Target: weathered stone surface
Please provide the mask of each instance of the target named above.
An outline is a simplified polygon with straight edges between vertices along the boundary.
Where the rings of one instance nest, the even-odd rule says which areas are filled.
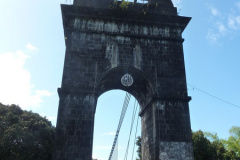
[[[159,157],[160,160],[171,160],[175,159],[180,160],[193,160],[193,156],[192,151],[193,153],[192,143],[188,142],[160,142],[160,146]]]
[[[186,79],[182,44],[183,42],[182,33],[191,18],[177,16],[176,10],[173,6],[171,2],[166,0],[160,7],[152,4],[146,5],[135,4],[128,9],[124,10],[115,6],[107,7],[92,7],[92,4],[82,4],[84,1],[75,1],[75,5],[62,5],[62,9],[64,30],[66,47],[66,51],[62,83],[59,93],[60,98],[56,131],[56,143],[54,156],[54,160],[91,160],[92,152],[92,148],[94,117],[97,99],[104,92],[114,89],[120,89],[131,93],[138,101],[141,107],[142,137],[143,143],[142,154],[144,160],[193,160],[192,151],[191,132],[189,110],[188,103],[190,99],[187,95]],[[126,74],[130,74],[133,78],[134,82],[131,86],[126,86],[121,83],[121,78]]]

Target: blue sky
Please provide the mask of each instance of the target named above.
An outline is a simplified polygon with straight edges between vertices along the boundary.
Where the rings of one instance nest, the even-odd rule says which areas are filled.
[[[183,34],[185,39],[184,46],[185,62],[187,78],[187,82],[196,87],[188,86],[188,93],[193,99],[189,102],[192,128],[195,131],[199,129],[217,133],[222,138],[228,137],[228,131],[230,127],[235,125],[240,126],[240,26],[240,0],[230,0],[226,1],[210,0],[195,1],[191,0],[175,0],[174,4],[178,7],[179,15],[193,17]],[[59,99],[56,91],[61,84],[65,48],[60,5],[62,3],[70,3],[70,0],[21,0],[0,0],[0,18],[1,22],[0,31],[0,101],[4,104],[18,104],[24,109],[31,110],[49,118],[55,125]],[[103,160],[107,159],[112,143],[114,136],[112,135],[116,130],[125,93],[121,91],[112,91],[104,94],[99,98],[97,109],[94,142],[94,156]],[[123,159],[124,154],[130,127],[129,120],[131,117],[134,100],[132,99],[123,126],[118,145],[119,159]],[[214,96],[236,105],[237,106],[230,105],[208,95],[198,90],[198,88]]]

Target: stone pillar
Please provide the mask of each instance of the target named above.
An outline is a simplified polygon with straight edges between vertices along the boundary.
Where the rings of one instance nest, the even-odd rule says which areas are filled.
[[[152,101],[141,113],[142,121],[142,157],[145,157],[145,159],[154,160],[193,160],[193,153],[191,136],[191,132],[189,111],[188,102],[190,100],[184,99],[164,99],[158,98]]]
[[[81,160],[92,160],[92,152],[94,121],[94,117],[97,97],[93,94],[89,93],[66,93],[60,90],[59,91],[60,100],[59,104],[58,117],[56,129],[55,146],[55,151],[53,159],[56,160],[72,160],[76,159]]]

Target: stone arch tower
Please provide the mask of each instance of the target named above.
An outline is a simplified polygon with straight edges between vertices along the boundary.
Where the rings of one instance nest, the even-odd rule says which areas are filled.
[[[191,18],[178,16],[177,11],[170,0],[151,0],[146,4],[121,2],[108,0],[75,0],[73,5],[61,5],[62,12],[66,49],[64,67],[61,87],[58,91],[60,97],[56,130],[54,160],[91,160],[93,139],[94,117],[98,97],[103,93],[112,89],[120,89],[130,93],[139,101],[141,108],[140,112],[142,129],[142,154],[143,160],[193,160],[190,120],[188,103],[191,98],[187,94],[186,80],[183,50],[183,42],[182,33],[189,22]]]

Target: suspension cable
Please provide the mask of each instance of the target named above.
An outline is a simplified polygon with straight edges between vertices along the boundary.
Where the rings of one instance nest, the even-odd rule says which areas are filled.
[[[137,107],[136,102],[136,98],[135,100],[133,112],[131,124],[130,129],[129,137],[127,146],[125,154],[125,156],[124,160],[127,160],[129,146],[131,135],[133,126],[135,119],[137,109],[136,105]]]
[[[133,160],[134,151],[136,144],[136,139],[138,127],[139,117],[141,116],[138,116],[137,121],[135,133],[134,143],[132,153],[132,159],[130,160]],[[139,112],[139,109],[138,110]]]
[[[123,105],[123,108],[122,109],[120,118],[116,133],[113,143],[112,148],[110,153],[109,158],[108,160],[111,160],[114,149],[117,142],[118,137],[121,127],[126,111],[131,97],[131,93],[130,95],[127,91],[125,97]]]

